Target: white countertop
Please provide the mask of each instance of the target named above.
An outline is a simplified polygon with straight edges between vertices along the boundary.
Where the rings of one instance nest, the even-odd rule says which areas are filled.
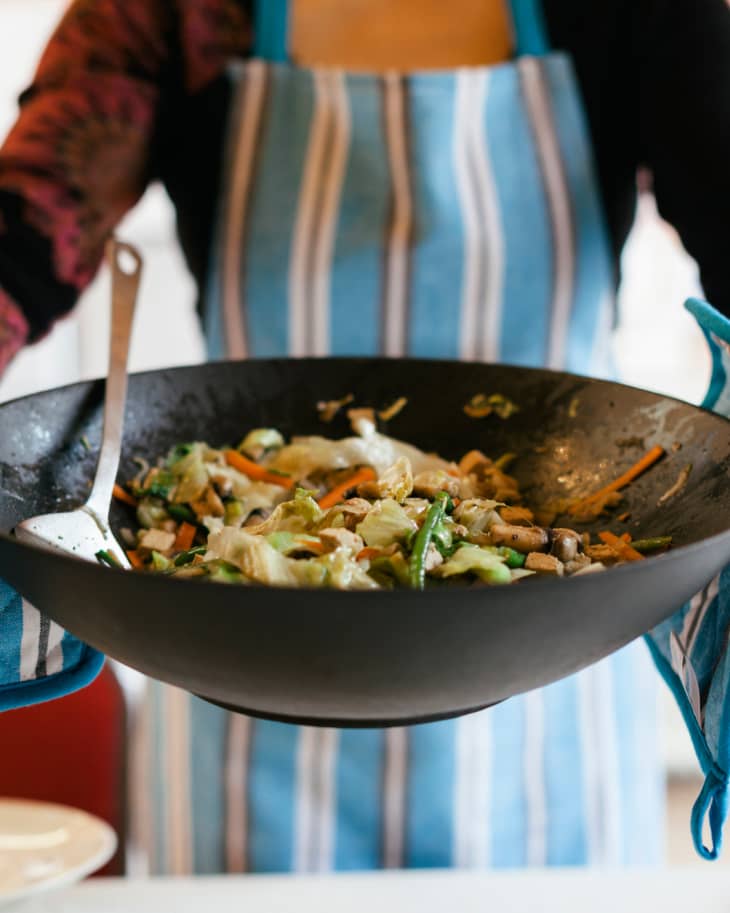
[[[182,879],[120,880],[93,880],[65,891],[54,892],[11,909],[20,913],[230,913],[392,913],[573,913],[730,913],[730,870],[708,866],[645,872],[609,872],[560,870],[479,874],[440,871],[322,876],[258,876]]]

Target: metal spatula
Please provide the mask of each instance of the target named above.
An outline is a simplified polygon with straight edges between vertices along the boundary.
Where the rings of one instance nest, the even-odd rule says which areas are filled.
[[[16,536],[23,541],[73,554],[79,557],[95,561],[100,552],[110,555],[124,568],[130,567],[124,552],[110,531],[108,519],[114,483],[119,465],[127,384],[127,364],[133,319],[143,261],[137,251],[128,244],[112,239],[107,243],[106,254],[112,273],[111,334],[109,368],[106,382],[102,441],[92,490],[85,504],[74,511],[42,515],[22,521],[15,529]]]

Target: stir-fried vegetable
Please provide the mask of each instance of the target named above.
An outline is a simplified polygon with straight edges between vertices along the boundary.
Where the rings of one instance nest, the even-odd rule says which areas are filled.
[[[628,470],[612,482],[589,497],[578,500],[568,508],[568,512],[573,515],[580,515],[597,507],[596,514],[601,512],[600,508],[607,498],[619,491],[656,463],[666,453],[661,446],[654,446],[638,461]]]
[[[536,525],[533,512],[523,505],[517,480],[506,473],[516,456],[508,452],[493,460],[478,449],[468,452],[457,465],[377,432],[373,409],[358,409],[348,412],[356,436],[335,440],[318,437],[285,439],[276,428],[249,430],[237,447],[216,449],[203,442],[180,443],[154,466],[140,459],[138,474],[124,487],[115,487],[115,498],[135,510],[140,529],[124,533],[133,568],[175,576],[204,578],[224,583],[350,589],[429,588],[460,582],[473,585],[507,585],[528,577],[581,575],[626,561],[643,560],[644,554],[669,547],[669,536],[631,542],[628,533],[601,532],[595,544],[574,529]],[[592,505],[609,497],[654,463],[662,451],[656,447],[632,468],[583,502]],[[100,551],[100,562],[117,567],[113,554]],[[495,411],[504,404],[491,397]]]
[[[426,515],[425,519],[415,539],[409,565],[409,577],[411,587],[415,589],[423,589],[425,584],[426,566],[426,555],[433,538],[434,532],[439,523],[443,520],[447,507],[450,503],[449,495],[445,492],[440,492],[435,495],[433,503]]]

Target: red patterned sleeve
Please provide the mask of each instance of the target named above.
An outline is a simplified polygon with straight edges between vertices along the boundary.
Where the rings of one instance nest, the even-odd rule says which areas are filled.
[[[197,92],[220,73],[232,55],[246,52],[251,39],[243,2],[227,0],[76,0],[69,8],[43,54],[31,86],[21,95],[20,115],[0,151],[0,372],[19,347],[44,335],[55,320],[68,312],[99,267],[107,235],[141,196],[151,176],[157,118],[164,91]]]

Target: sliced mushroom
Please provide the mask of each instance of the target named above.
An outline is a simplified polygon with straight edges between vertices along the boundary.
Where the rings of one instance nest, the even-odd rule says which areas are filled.
[[[551,531],[552,535],[552,545],[551,552],[564,563],[571,561],[575,558],[579,551],[580,539],[578,533],[570,529],[560,528],[556,528]]]
[[[502,524],[494,524],[489,531],[489,536],[493,545],[498,546],[508,546],[522,553],[539,552],[546,551],[549,543],[548,532],[540,527],[525,527]]]
[[[562,562],[553,555],[549,555],[538,552],[533,552],[527,555],[525,563],[525,569],[541,574],[557,576],[563,576],[564,572],[564,566]]]

